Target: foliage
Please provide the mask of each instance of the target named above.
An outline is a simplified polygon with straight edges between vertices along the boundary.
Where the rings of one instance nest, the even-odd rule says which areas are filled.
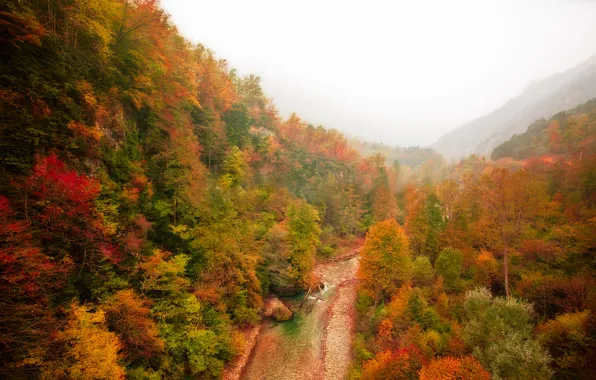
[[[105,325],[105,317],[103,311],[90,312],[86,306],[72,305],[66,327],[57,333],[50,347],[41,347],[30,350],[30,357],[23,361],[22,365],[36,365],[40,367],[42,379],[60,378],[87,379],[124,379],[124,369],[119,365],[121,343],[114,333],[108,331]]]
[[[532,337],[532,329],[531,320],[533,311],[531,306],[514,298],[493,298],[487,288],[478,288],[467,293],[464,306],[466,314],[466,320],[463,337],[467,345],[474,348],[473,353],[485,367],[491,370],[493,378],[500,379],[535,378],[548,378],[552,377],[552,372],[548,367],[550,357],[537,340]]]
[[[311,277],[311,272],[314,267],[316,249],[319,243],[320,228],[318,224],[319,218],[318,213],[315,208],[303,201],[300,201],[290,204],[286,212],[288,220],[288,242],[290,246],[290,263],[289,276],[299,285],[304,286],[312,284]]]
[[[50,0],[42,2],[8,0],[0,13],[0,331],[1,377],[123,378],[216,378],[239,351],[238,330],[258,322],[267,293],[293,294],[318,282],[312,272],[319,254],[331,254],[340,242],[369,230],[361,256],[358,335],[355,370],[364,376],[415,377],[424,363],[434,360],[449,369],[472,352],[495,378],[547,378],[551,372],[542,342],[553,357],[552,369],[556,378],[587,378],[593,353],[594,277],[593,253],[596,249],[596,170],[594,164],[594,101],[536,124],[495,151],[496,163],[474,155],[451,165],[430,149],[389,147],[348,141],[340,132],[309,124],[294,114],[284,120],[264,93],[258,76],[241,77],[206,47],[185,41],[155,0]],[[540,343],[534,333],[534,315],[520,298],[532,302],[540,320]],[[489,287],[497,298],[482,290],[463,296],[475,284]],[[464,357],[442,362],[441,357]]]
[[[496,147],[493,152],[491,158],[496,160],[506,157],[518,159],[525,159],[535,156],[549,156],[561,154],[577,154],[583,151],[583,154],[593,154],[596,148],[594,141],[589,137],[593,135],[595,126],[594,122],[595,118],[596,101],[592,100],[571,110],[556,114],[549,120],[539,120],[530,125],[524,133],[515,135],[509,140]]]
[[[464,257],[463,253],[459,250],[451,248],[445,248],[439,254],[435,262],[435,269],[438,275],[442,276],[448,289],[456,292],[462,288],[462,284],[461,275],[463,271],[463,261]]]
[[[539,326],[538,330],[541,338],[553,358],[553,365],[556,371],[556,378],[569,379],[576,377],[583,378],[589,378],[592,374],[590,359],[594,354],[596,350],[596,342],[594,341],[593,326],[591,319],[590,311],[587,310],[582,312],[564,314]]]
[[[414,284],[418,286],[426,286],[430,285],[433,280],[435,276],[435,272],[429,259],[425,256],[417,256],[413,262],[413,272],[412,272]]]
[[[420,380],[439,380],[462,379],[479,379],[490,380],[490,373],[484,369],[480,363],[475,358],[468,356],[460,358],[446,357],[434,360],[422,368],[420,374]]]
[[[392,351],[385,351],[378,354],[373,358],[365,363],[362,373],[361,379],[411,379],[413,380],[418,378],[418,373],[425,361],[419,351],[413,347]]]
[[[158,336],[157,326],[151,317],[150,310],[147,306],[147,301],[141,299],[134,293],[132,289],[126,289],[115,293],[109,301],[105,304],[104,309],[106,316],[107,323],[111,330],[118,334],[120,340],[123,344],[123,349],[128,359],[132,360],[136,359],[156,357],[163,351],[164,345],[162,341]]]
[[[361,251],[362,259],[359,271],[362,289],[377,302],[385,300],[401,286],[411,280],[412,272],[412,261],[409,253],[408,240],[403,230],[393,218],[373,225],[366,236],[364,246]]]

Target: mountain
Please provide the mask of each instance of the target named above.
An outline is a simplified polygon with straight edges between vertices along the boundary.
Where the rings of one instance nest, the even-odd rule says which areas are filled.
[[[515,134],[507,141],[496,147],[492,153],[491,159],[496,160],[507,157],[519,160],[523,160],[531,157],[560,155],[567,156],[573,154],[590,156],[596,153],[596,98],[569,111],[557,113],[550,120],[542,119],[535,121],[523,134]]]
[[[591,99],[596,97],[596,54],[579,65],[567,71],[532,83],[518,96],[510,100],[504,105],[495,111],[470,122],[442,136],[432,147],[439,152],[449,158],[459,158],[474,153],[478,154],[489,155],[495,147],[511,138],[514,134],[524,132],[528,125],[539,119],[544,118],[548,119],[561,110],[571,109]]]

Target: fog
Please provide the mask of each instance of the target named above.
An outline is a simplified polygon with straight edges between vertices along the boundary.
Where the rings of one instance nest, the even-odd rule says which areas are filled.
[[[253,0],[229,1],[161,0],[161,4],[184,35],[191,41],[203,43],[242,74],[253,73],[261,77],[264,90],[285,117],[294,112],[310,123],[340,130],[352,136],[398,145],[424,145],[432,143],[442,134],[464,123],[493,110],[521,92],[530,82],[570,68],[596,52],[596,1],[516,0],[471,0],[373,1],[305,0],[301,1]]]

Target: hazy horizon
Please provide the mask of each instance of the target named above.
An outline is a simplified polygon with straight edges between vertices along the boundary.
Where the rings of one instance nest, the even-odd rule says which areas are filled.
[[[170,15],[182,34],[195,43],[203,43],[242,75],[253,74],[260,76],[266,96],[272,97],[283,117],[295,112],[310,123],[340,130],[348,135],[391,145],[430,145],[443,134],[496,109],[518,94],[532,82],[569,69],[596,53],[596,26],[592,21],[596,16],[596,3],[587,1],[530,0],[524,1],[484,1],[462,0],[445,3],[440,1],[396,2],[328,2],[305,1],[298,4],[288,4],[267,0],[252,2],[225,1],[205,3],[188,0],[161,0],[161,5]]]

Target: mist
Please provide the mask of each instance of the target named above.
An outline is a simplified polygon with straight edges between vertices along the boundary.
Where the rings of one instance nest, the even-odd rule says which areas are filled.
[[[410,1],[306,1],[291,3],[267,0],[199,2],[192,0],[162,0],[161,4],[184,35],[194,43],[203,43],[242,74],[253,73],[261,77],[265,92],[273,98],[282,115],[297,113],[311,123],[338,129],[349,135],[400,145],[424,145],[432,143],[442,134],[500,106],[533,81],[570,68],[596,52],[596,3],[587,1],[504,0]]]

